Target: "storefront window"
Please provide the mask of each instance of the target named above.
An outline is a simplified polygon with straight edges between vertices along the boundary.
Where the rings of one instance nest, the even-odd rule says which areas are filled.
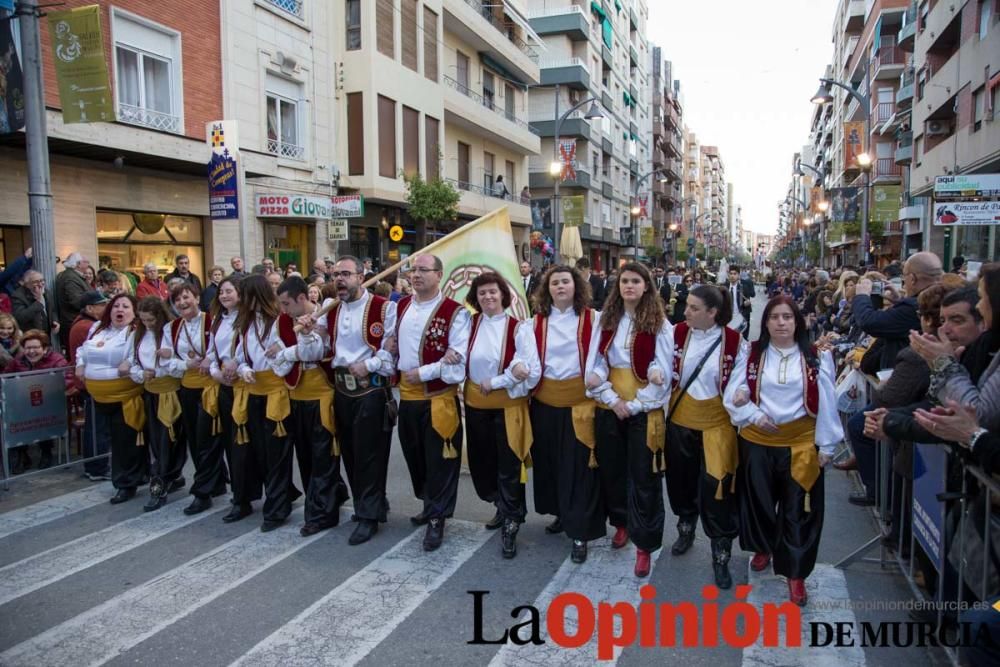
[[[97,211],[98,260],[100,267],[133,273],[141,278],[143,265],[151,261],[158,266],[161,276],[174,270],[176,255],[185,254],[190,258],[191,271],[204,278],[203,222],[200,217],[164,214]]]

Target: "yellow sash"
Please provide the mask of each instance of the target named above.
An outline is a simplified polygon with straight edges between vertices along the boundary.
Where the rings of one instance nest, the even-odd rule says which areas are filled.
[[[735,475],[738,465],[738,455],[737,434],[723,405],[721,396],[703,400],[697,400],[685,393],[673,413],[671,421],[680,426],[702,432],[703,446],[707,473],[718,482],[715,498],[720,501],[723,497],[723,481],[726,475],[732,475],[730,492],[735,492]],[[678,389],[671,397],[671,406],[676,399]]]
[[[198,369],[187,369],[181,379],[181,387],[192,389],[204,389],[209,387],[214,382],[210,375],[206,374],[202,375]]]
[[[212,418],[212,436],[221,434],[221,420],[219,410],[219,397],[221,385],[213,381],[203,389],[201,400],[202,402],[202,407],[208,416]]]
[[[457,432],[459,425],[459,414],[455,399],[457,395],[457,385],[451,385],[442,393],[429,398],[424,395],[424,383],[411,384],[401,377],[399,386],[401,400],[412,401],[430,401],[432,427],[444,441],[442,452],[442,457],[446,459],[453,459],[458,458],[458,453],[451,442]]]
[[[144,383],[145,390],[158,396],[157,407],[157,420],[167,428],[169,437],[172,442],[176,441],[174,425],[181,415],[181,408],[177,392],[181,385],[179,379],[167,376],[148,380]]]
[[[323,427],[330,433],[333,438],[332,452],[334,456],[340,456],[339,444],[336,439],[336,428],[334,418],[334,393],[327,380],[324,372],[319,367],[305,370],[297,386],[289,391],[290,399],[298,401],[320,401],[320,416]]]
[[[246,430],[246,424],[248,420],[248,400],[250,395],[267,397],[266,408],[266,418],[277,423],[274,433],[275,437],[283,437],[288,435],[282,421],[290,415],[290,406],[288,390],[282,378],[275,375],[272,370],[255,371],[255,382],[251,384],[240,383],[234,387],[234,404],[232,414],[234,423],[237,427],[236,444],[241,445],[249,443],[249,436]]]
[[[97,403],[121,403],[125,423],[138,433],[136,445],[140,446],[144,444],[143,433],[146,417],[142,399],[143,385],[134,383],[129,377],[107,380],[92,380],[88,378],[85,382],[87,391]]]
[[[665,422],[665,416],[661,408],[647,412],[647,426],[646,443],[647,447],[653,454],[653,472],[656,473],[665,470],[665,462],[663,454],[666,427]],[[648,382],[640,382],[630,368],[611,368],[609,376],[612,386],[615,391],[622,400],[627,402],[635,399],[639,391],[648,385]],[[600,408],[610,410],[609,406],[598,404]]]
[[[555,408],[572,408],[572,421],[576,439],[589,448],[590,454],[588,466],[592,468],[598,467],[595,454],[596,440],[594,434],[595,401],[586,397],[585,388],[582,377],[578,376],[564,380],[544,379],[534,399]]]
[[[515,399],[510,398],[505,389],[492,390],[489,395],[483,396],[475,384],[467,381],[465,387],[465,406],[480,409],[500,409],[504,410],[505,428],[509,447],[521,462],[520,480],[522,484],[527,483],[527,469],[533,465],[530,453],[533,440],[527,397]]]
[[[820,470],[815,444],[815,417],[805,416],[780,426],[778,433],[769,433],[752,424],[741,428],[739,434],[745,439],[755,444],[766,446],[791,448],[791,477],[806,491],[804,510],[810,513],[810,490],[819,476]]]

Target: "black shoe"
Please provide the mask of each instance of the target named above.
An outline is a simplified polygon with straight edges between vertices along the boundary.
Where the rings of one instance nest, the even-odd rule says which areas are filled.
[[[585,562],[587,558],[588,549],[586,541],[578,540],[573,540],[573,544],[571,552],[571,561],[574,563],[581,564]]]
[[[866,507],[875,505],[875,499],[869,496],[865,493],[854,493],[849,495],[848,500],[849,503],[856,506]]]
[[[86,478],[93,482],[111,481],[111,477],[109,473],[104,472],[102,473],[84,473]]]
[[[559,534],[563,532],[563,528],[559,517],[556,517],[549,525],[545,527],[545,532],[548,534]]]
[[[425,536],[423,540],[423,549],[426,551],[433,551],[439,548],[443,540],[444,525],[445,521],[443,518],[432,518],[427,520],[427,526]]]
[[[299,532],[302,537],[308,537],[316,534],[333,526],[321,524],[313,522],[307,522],[301,527]]]
[[[427,524],[429,519],[426,513],[426,510],[422,510],[419,514],[412,517],[410,517],[410,522],[415,526],[423,526]]]
[[[123,503],[133,498],[136,494],[136,490],[133,488],[123,488],[117,490],[115,495],[110,499],[110,503],[114,505]]]
[[[499,528],[503,525],[503,518],[498,509],[493,518],[484,525],[487,530],[495,530]]]
[[[502,547],[502,557],[505,559],[511,559],[515,557],[517,552],[516,537],[519,527],[518,522],[512,519],[505,519],[503,522],[501,535]]]
[[[361,519],[350,536],[348,542],[349,545],[358,545],[368,541],[378,532],[378,522],[376,521]],[[425,549],[426,547],[426,539],[425,541]]]
[[[150,512],[155,511],[161,508],[166,504],[167,496],[165,495],[161,495],[157,496],[151,496],[142,509],[146,512]]]
[[[728,565],[731,555],[731,544],[732,540],[728,538],[717,538],[712,540],[712,558],[714,575],[716,586],[720,589],[726,590],[732,587],[732,580]]]
[[[168,484],[167,489],[168,493],[180,490],[184,488],[186,484],[186,481],[184,477],[180,477],[173,480]]]
[[[247,504],[237,505],[233,505],[230,511],[223,517],[222,521],[225,523],[230,523],[238,521],[248,516],[253,513],[252,507],[248,502]]]
[[[264,520],[260,527],[260,531],[264,533],[270,532],[280,527],[285,523],[286,519],[282,519],[280,520]]]
[[[672,555],[681,555],[687,552],[692,546],[695,536],[695,523],[681,522],[677,526],[679,535],[671,548]]]
[[[189,516],[198,514],[212,507],[212,502],[210,498],[202,498],[196,496],[189,506],[184,509],[183,513]]]

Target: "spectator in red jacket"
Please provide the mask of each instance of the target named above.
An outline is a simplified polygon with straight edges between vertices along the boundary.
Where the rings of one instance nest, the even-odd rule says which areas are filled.
[[[158,297],[167,302],[169,295],[169,289],[166,281],[159,278],[157,265],[151,262],[145,264],[143,270],[145,278],[139,284],[136,289],[136,299],[140,300],[145,297],[152,296]]]

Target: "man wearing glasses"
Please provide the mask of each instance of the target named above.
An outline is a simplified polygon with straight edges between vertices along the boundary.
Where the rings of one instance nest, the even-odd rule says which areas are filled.
[[[445,520],[453,514],[456,503],[461,460],[462,430],[456,386],[465,378],[465,358],[470,332],[469,312],[457,302],[444,296],[439,289],[444,270],[440,259],[432,255],[422,255],[413,260],[410,274],[414,295],[399,299],[396,329],[398,348],[398,369],[400,375],[399,438],[408,467],[415,495],[423,501],[423,510],[411,520],[415,525],[427,525],[422,547],[427,551],[436,550],[442,543]]]
[[[29,270],[24,275],[20,286],[14,292],[12,296],[12,306],[13,314],[21,331],[36,329],[51,334],[57,334],[60,328],[51,294],[47,294],[46,284],[43,276],[39,271]]]

